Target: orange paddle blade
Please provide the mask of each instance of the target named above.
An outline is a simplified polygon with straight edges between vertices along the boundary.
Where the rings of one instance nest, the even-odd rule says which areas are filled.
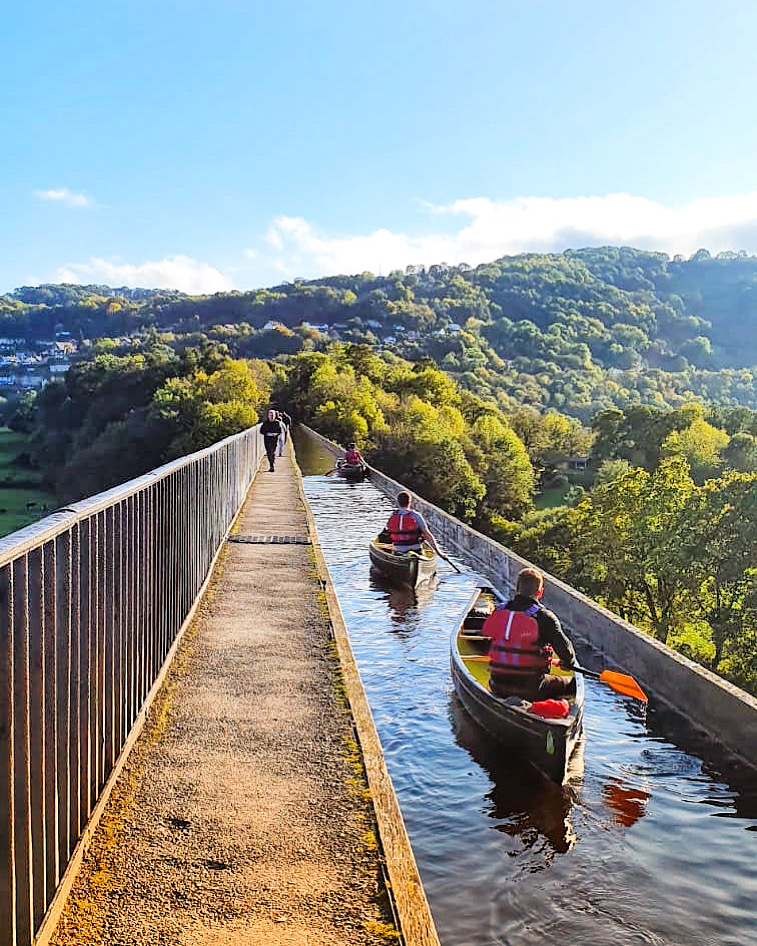
[[[600,681],[606,684],[612,689],[621,694],[633,698],[637,699],[645,703],[649,701],[647,696],[633,677],[617,672],[605,670],[599,674]]]

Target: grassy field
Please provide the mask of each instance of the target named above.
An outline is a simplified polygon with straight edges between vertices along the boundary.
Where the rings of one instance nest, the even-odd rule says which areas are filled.
[[[569,483],[564,486],[545,490],[535,496],[534,504],[536,509],[545,509],[563,505],[567,494],[570,488]]]
[[[56,502],[55,497],[38,486],[40,477],[38,472],[16,463],[17,456],[25,451],[27,440],[26,436],[6,428],[0,428],[0,483],[5,485],[0,485],[0,536],[5,536],[41,518],[55,508]]]

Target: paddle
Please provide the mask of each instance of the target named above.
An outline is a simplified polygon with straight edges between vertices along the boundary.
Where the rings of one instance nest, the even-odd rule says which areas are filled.
[[[441,558],[453,567],[457,573],[462,574],[462,570],[446,555],[440,552],[439,553]]]
[[[645,703],[649,701],[647,696],[633,677],[617,672],[607,670],[599,672],[592,671],[577,665],[573,665],[573,670],[591,678],[596,679],[606,684],[612,689],[622,695],[637,699]],[[489,654],[484,655],[461,655],[463,660],[477,662],[489,661]]]
[[[648,702],[648,698],[635,679],[629,675],[607,670],[599,672],[592,671],[574,664],[573,670],[591,678],[599,680],[620,694],[639,700],[644,703]]]

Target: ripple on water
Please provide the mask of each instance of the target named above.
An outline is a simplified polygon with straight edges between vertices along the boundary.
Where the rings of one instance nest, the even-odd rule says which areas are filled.
[[[468,569],[461,575],[442,567],[435,586],[417,591],[389,588],[369,572],[367,547],[390,511],[389,503],[369,482],[353,485],[318,476],[305,478],[305,485],[355,654],[443,946],[531,945],[560,942],[598,946],[649,944],[660,946],[753,946],[757,858],[757,794],[757,779],[737,771],[731,779],[720,777],[721,761],[687,751],[687,737],[671,728],[654,709],[646,715],[601,684],[588,680],[584,740],[567,787],[554,786],[492,744],[461,708],[453,692],[449,671],[449,638],[479,578]],[[348,506],[351,528],[343,529]]]

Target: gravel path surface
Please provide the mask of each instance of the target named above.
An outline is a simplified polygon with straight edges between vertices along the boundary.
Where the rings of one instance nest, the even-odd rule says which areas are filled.
[[[129,944],[312,946],[397,943],[383,882],[373,814],[333,646],[310,546],[301,544],[260,544],[229,542],[209,591],[184,641],[143,733],[110,800],[52,942],[58,946],[125,946]],[[307,526],[288,457],[278,459],[275,473],[260,472],[238,525],[238,537],[306,535]]]

